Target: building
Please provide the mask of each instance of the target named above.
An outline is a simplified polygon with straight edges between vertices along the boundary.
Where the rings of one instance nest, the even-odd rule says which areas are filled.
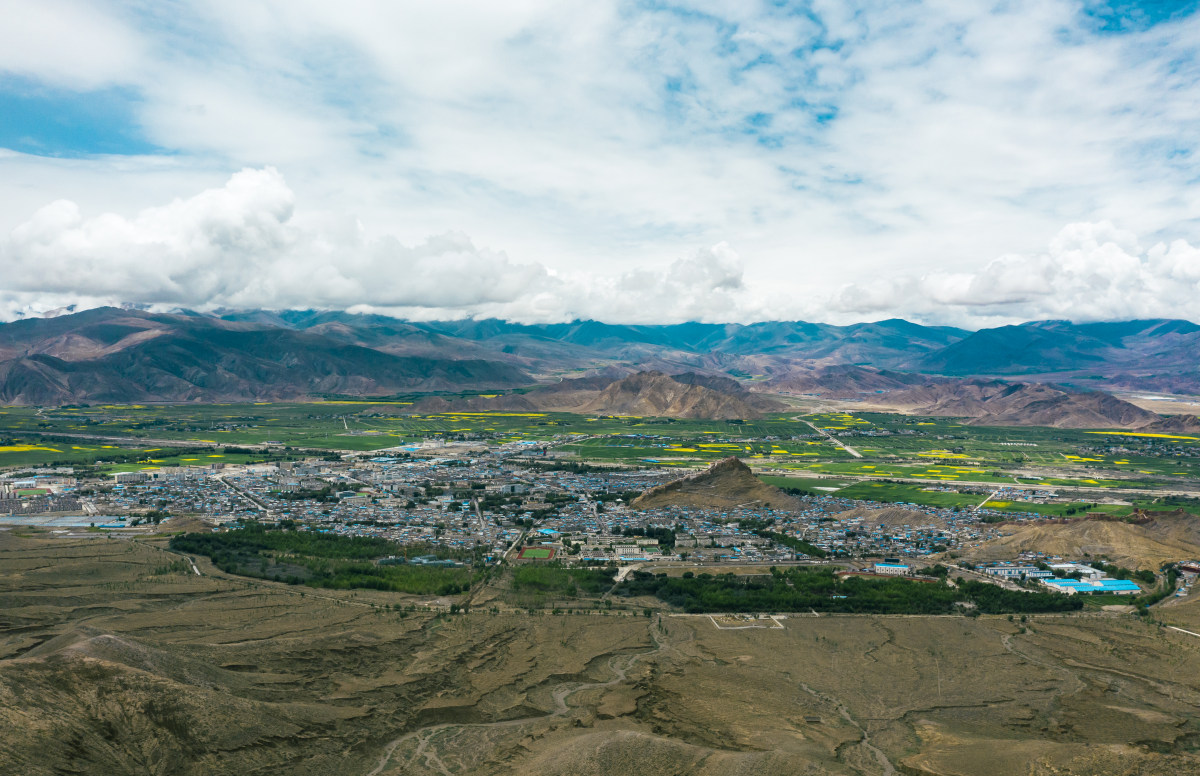
[[[1068,576],[1074,573],[1078,573],[1082,579],[1089,580],[1098,580],[1103,578],[1107,575],[1099,570],[1083,564],[1073,563],[1052,563],[1048,565],[1054,572],[1060,572]]]
[[[1003,578],[1049,578],[1053,577],[1053,572],[1028,565],[999,564],[980,569],[983,573]]]
[[[893,575],[907,575],[912,571],[908,565],[899,563],[883,562],[885,563],[875,563],[871,570],[876,574]]]
[[[1137,584],[1129,580],[1102,579],[1092,580],[1046,579],[1041,583],[1054,591],[1069,595],[1080,594],[1100,594],[1133,595],[1139,594],[1141,590]]]

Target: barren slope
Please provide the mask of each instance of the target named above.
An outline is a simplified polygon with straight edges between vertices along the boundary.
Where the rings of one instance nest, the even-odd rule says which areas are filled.
[[[1027,551],[1038,551],[1070,558],[1106,555],[1116,563],[1130,567],[1156,570],[1168,562],[1200,557],[1200,519],[1182,511],[1171,513],[1152,513],[1156,516],[1143,524],[1097,519],[1084,519],[1067,522],[1040,522],[1007,526],[1004,535],[985,544],[971,553],[973,558],[984,559],[1010,558]]]
[[[796,500],[778,488],[765,484],[754,475],[751,470],[736,457],[730,457],[714,463],[705,470],[652,488],[646,491],[631,504],[636,509],[647,509],[671,506],[685,506],[722,508],[753,504],[771,505],[776,508],[790,508],[796,506]]]
[[[606,414],[717,419],[744,419],[761,417],[762,412],[741,396],[722,392],[697,384],[680,383],[660,372],[643,372],[612,383],[602,390],[596,398],[582,407],[582,411]]]

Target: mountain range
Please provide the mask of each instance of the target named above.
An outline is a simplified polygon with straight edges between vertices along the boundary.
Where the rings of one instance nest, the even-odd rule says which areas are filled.
[[[492,360],[396,354],[347,342],[320,333],[195,315],[160,315],[104,308],[52,319],[31,319],[0,325],[0,403],[48,405],[85,401],[215,401],[301,398],[321,394],[387,395],[403,391],[460,390],[465,387],[511,387],[528,384],[533,379],[519,367]]]
[[[330,394],[372,396],[541,386],[537,395],[503,397],[514,406],[557,404],[562,408],[654,410],[652,400],[614,388],[600,404],[594,404],[610,383],[640,372],[657,372],[692,390],[684,405],[715,404],[698,387],[731,397],[698,412],[753,415],[764,410],[753,401],[757,394],[814,394],[835,399],[884,394],[890,398],[943,386],[959,386],[964,378],[1000,378],[1084,388],[1200,393],[1200,326],[1180,319],[1079,324],[1052,320],[972,331],[894,319],[846,326],[801,322],[730,324],[618,325],[585,320],[561,324],[520,324],[494,320],[411,322],[381,316],[319,311],[243,311],[212,315],[187,312],[168,314],[113,308],[101,308],[49,318],[31,318],[0,325],[0,403],[55,404],[88,401],[206,401],[295,399]],[[988,412],[979,412],[978,386],[947,389],[972,410],[963,416],[1005,418],[994,395]],[[954,397],[924,403],[950,411]],[[667,401],[660,383],[655,401]],[[1064,402],[1046,393],[1037,400]]]

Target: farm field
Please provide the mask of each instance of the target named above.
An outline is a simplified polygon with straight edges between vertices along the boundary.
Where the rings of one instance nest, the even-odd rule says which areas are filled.
[[[105,472],[216,462],[241,463],[289,454],[283,447],[302,448],[291,455],[414,448],[424,440],[548,444],[579,461],[631,467],[697,468],[735,454],[763,473],[792,473],[855,481],[906,479],[953,486],[957,482],[1049,488],[1133,489],[1189,492],[1200,489],[1200,440],[1183,435],[1150,435],[1028,427],[972,427],[950,419],[871,413],[777,414],[751,422],[632,417],[599,417],[547,412],[446,412],[423,415],[406,415],[408,402],[328,402],[191,405],[106,405],[45,409],[0,407],[0,468],[52,463],[83,464],[106,461]],[[856,458],[812,427],[831,433],[862,456]],[[259,454],[236,448],[277,443]],[[197,447],[183,452],[170,446],[190,444]],[[799,482],[801,488],[829,487]]]
[[[0,468],[47,465],[95,466],[99,473],[146,470],[169,466],[205,465],[218,462],[235,464],[269,460],[276,456],[252,453],[217,452],[210,448],[185,449],[148,447],[141,448],[118,445],[76,444],[70,441],[47,441],[27,444],[21,443],[0,446]]]
[[[986,498],[980,495],[928,490],[912,485],[888,483],[861,482],[840,490],[835,494],[840,497],[889,503],[914,504],[948,508],[974,509]],[[987,507],[994,510],[1032,513],[1050,516],[1064,516],[1084,512],[1103,512],[1116,515],[1130,514],[1134,507],[1081,501],[1045,504],[1020,501],[988,500]]]

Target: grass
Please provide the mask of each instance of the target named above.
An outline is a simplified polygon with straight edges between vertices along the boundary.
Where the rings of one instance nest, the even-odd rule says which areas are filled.
[[[522,549],[518,556],[519,559],[534,560],[548,560],[555,554],[553,549],[545,548],[539,548],[527,547]]]
[[[856,484],[838,491],[836,495],[840,497],[889,503],[910,504],[947,508],[973,509],[983,501],[984,495],[922,490],[919,486],[890,483],[873,483],[866,482]],[[1128,515],[1134,507],[1079,501],[1043,504],[1018,501],[988,501],[984,509],[1007,512],[1036,514],[1057,517],[1081,515],[1087,512],[1101,512],[1117,515]]]

